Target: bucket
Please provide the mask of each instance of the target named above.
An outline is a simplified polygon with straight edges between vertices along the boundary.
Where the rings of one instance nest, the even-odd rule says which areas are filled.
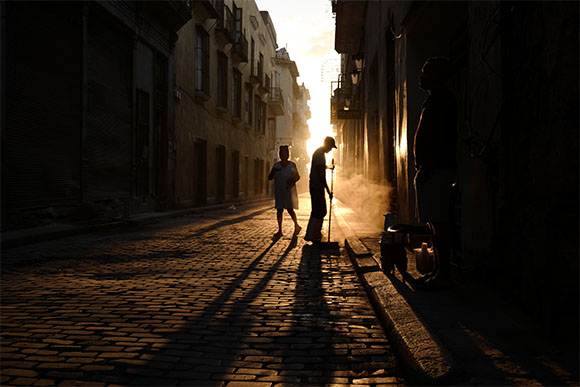
[[[417,269],[420,273],[424,274],[428,273],[432,271],[434,266],[434,253],[432,248],[428,248],[425,243],[423,248],[417,248],[413,249]]]

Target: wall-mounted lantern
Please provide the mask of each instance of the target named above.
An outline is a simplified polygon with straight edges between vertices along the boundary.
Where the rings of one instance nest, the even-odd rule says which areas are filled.
[[[352,84],[356,86],[361,79],[361,77],[363,69],[363,59],[361,58],[359,59],[354,59],[354,68],[350,75],[351,75]]]

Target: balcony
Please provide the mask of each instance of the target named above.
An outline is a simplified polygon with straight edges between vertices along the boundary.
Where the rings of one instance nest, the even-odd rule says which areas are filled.
[[[169,1],[157,1],[143,2],[144,6],[152,12],[156,14],[160,21],[161,21],[176,31],[189,21],[192,17],[192,0],[171,0]]]
[[[192,9],[195,14],[202,20],[211,19],[220,19],[220,9],[223,5],[223,1],[217,0],[194,0],[196,1],[189,0],[189,3],[192,4]]]
[[[221,2],[217,0],[203,0],[202,3],[203,5],[207,10],[210,16],[210,18],[214,19],[218,19],[220,17],[219,8],[220,4],[221,6]]]
[[[250,63],[250,82],[254,85],[261,85],[263,82],[263,63],[257,60],[255,60]]]
[[[236,64],[243,63],[248,63],[248,41],[244,34],[238,31],[235,35],[236,37],[232,51],[231,57],[233,62]]]
[[[330,124],[338,124],[340,120],[355,119],[362,119],[359,91],[359,88],[352,85],[349,78],[341,74],[339,81],[335,81],[331,82],[333,93],[331,97],[331,111]]]
[[[263,78],[263,82],[261,83],[260,84],[258,90],[261,95],[264,95],[270,92],[270,87],[271,81],[269,76],[267,75],[266,74]]]
[[[361,43],[363,39],[364,29],[366,17],[367,1],[353,0],[332,0],[332,9],[336,16],[335,43],[335,50],[339,53],[357,54],[361,52]]]
[[[268,101],[268,105],[271,112],[273,116],[281,116],[285,114],[284,107],[284,101],[282,92],[281,88],[277,87],[272,87],[269,92]]]
[[[222,3],[221,9],[218,9],[219,13],[219,17],[215,28],[216,28],[215,34],[217,39],[221,41],[225,44],[229,44],[234,43],[235,39],[234,26],[234,19],[233,14],[227,5]]]

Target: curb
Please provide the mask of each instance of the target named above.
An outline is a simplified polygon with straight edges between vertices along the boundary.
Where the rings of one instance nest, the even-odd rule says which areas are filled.
[[[239,207],[255,204],[273,202],[273,198],[264,198],[234,203],[226,203],[201,207],[178,209],[161,212],[150,212],[134,214],[132,216],[111,221],[86,225],[54,224],[35,228],[18,230],[11,232],[3,232],[1,238],[1,245],[2,249],[12,248],[45,241],[110,229],[144,223],[160,219],[176,217],[189,214],[201,214],[205,212],[227,208],[232,205]]]
[[[407,377],[411,382],[419,384],[446,384],[457,371],[457,367],[449,351],[445,348],[423,320],[414,312],[408,302],[397,290],[387,275],[382,272],[370,251],[354,233],[340,214],[335,214],[339,224],[346,234],[345,245],[355,269],[363,285],[387,336],[389,337],[394,350],[401,361]]]

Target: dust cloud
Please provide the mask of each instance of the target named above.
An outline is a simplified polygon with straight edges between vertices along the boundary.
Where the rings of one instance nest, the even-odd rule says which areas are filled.
[[[359,215],[360,219],[366,219],[367,222],[382,228],[384,223],[384,216],[390,208],[390,195],[393,188],[387,185],[380,185],[366,181],[362,175],[355,175],[349,178],[341,177],[336,178],[334,188],[335,196]]]

